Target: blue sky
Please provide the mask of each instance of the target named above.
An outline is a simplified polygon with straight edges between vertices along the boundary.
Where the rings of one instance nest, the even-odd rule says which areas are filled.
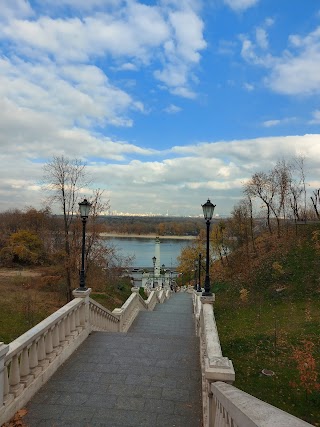
[[[29,206],[41,207],[44,201],[41,183],[43,163],[57,155],[83,159],[96,187],[104,189],[112,211],[138,213],[201,214],[201,205],[209,197],[217,205],[216,214],[227,215],[241,198],[243,185],[256,172],[270,170],[280,158],[290,160],[295,156],[304,155],[309,190],[320,187],[320,101],[320,4],[314,0],[144,0],[0,0],[0,105],[2,113],[0,119],[1,165],[0,193],[4,209]]]

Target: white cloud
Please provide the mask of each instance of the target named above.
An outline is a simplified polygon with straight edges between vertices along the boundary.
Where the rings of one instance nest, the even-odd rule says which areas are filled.
[[[61,119],[64,123],[79,124],[86,127],[96,124],[101,126],[108,123],[119,126],[131,126],[131,121],[126,116],[126,112],[130,109],[143,111],[143,105],[137,101],[133,100],[127,93],[111,85],[106,75],[97,66],[87,65],[59,65],[49,61],[45,64],[33,64],[18,60],[11,62],[7,59],[0,59],[0,94],[2,98],[7,98],[19,107],[53,114]]]
[[[268,35],[265,29],[260,27],[259,26],[256,30],[256,41],[258,46],[262,49],[268,49],[269,45],[268,40]]]
[[[200,52],[207,46],[203,36],[204,25],[200,15],[199,2],[194,0],[179,2],[172,1],[168,2],[164,1],[161,6],[149,6],[136,1],[120,2],[96,0],[89,2],[80,2],[79,7],[83,10],[83,14],[75,14],[78,10],[74,9],[74,15],[62,18],[56,18],[56,14],[49,15],[46,9],[46,15],[40,15],[29,20],[26,12],[20,19],[10,20],[0,27],[0,39],[4,40],[12,45],[17,55],[21,55],[34,61],[46,61],[49,56],[59,63],[84,63],[97,58],[114,58],[120,63],[123,70],[135,70],[143,66],[156,68],[155,77],[165,84],[170,91],[191,93],[192,70],[201,60]],[[79,3],[72,0],[64,0],[55,4],[57,11],[51,3],[49,9],[57,13],[62,6],[74,6]],[[178,73],[182,73],[182,83],[175,84],[177,77],[170,79]],[[93,8],[105,6],[99,13]],[[22,0],[16,0],[22,9]]]
[[[243,11],[258,4],[259,0],[224,0],[225,4],[235,11]]]
[[[88,163],[87,167],[95,185],[106,189],[106,196],[111,199],[111,209],[134,212],[150,211],[150,202],[157,199],[157,212],[166,212],[169,204],[171,213],[201,213],[201,205],[210,195],[217,205],[217,214],[229,213],[233,206],[242,195],[242,184],[257,171],[270,170],[278,159],[283,158],[290,160],[292,156],[303,153],[306,157],[306,177],[308,182],[315,182],[320,173],[320,168],[317,160],[320,156],[320,135],[260,138],[243,140],[205,142],[193,145],[173,147],[170,153],[158,152],[159,160],[137,160],[138,157],[154,154],[151,149],[142,149],[126,142],[113,141],[107,138],[92,135],[81,129],[56,129],[58,122],[47,128],[42,116],[25,117],[28,112],[20,111],[17,121],[8,123],[9,112],[4,117],[0,116],[0,134],[1,146],[0,159],[2,166],[0,173],[0,193],[4,209],[9,207],[20,208],[31,204],[40,208],[44,196],[39,185],[42,175],[42,163],[39,158],[52,155],[63,154],[70,157],[79,157],[79,153]],[[9,127],[11,132],[10,140],[5,140],[4,136],[8,135]],[[19,114],[18,110],[10,114]],[[4,122],[8,128],[3,129]],[[129,161],[130,156],[136,159]]]
[[[312,112],[312,118],[313,116],[312,120],[309,121],[309,124],[320,124],[320,110],[316,110]]]
[[[263,124],[264,127],[273,127],[279,125],[281,122],[281,120],[273,119],[275,120],[272,120],[264,121]]]
[[[306,168],[307,181],[313,182],[320,173],[320,168],[317,160],[320,155],[320,135],[305,135],[303,136],[260,138],[243,140],[209,142],[188,146],[181,146],[173,147],[169,159],[164,156],[164,161],[133,161],[125,165],[110,164],[95,169],[92,173],[103,182],[112,183],[109,187],[111,194],[112,204],[118,210],[128,211],[121,198],[130,206],[135,206],[137,196],[140,204],[136,211],[140,213],[143,206],[145,211],[149,210],[150,202],[156,194],[157,200],[157,211],[165,212],[174,200],[177,204],[176,210],[170,209],[170,213],[182,213],[182,206],[185,206],[185,213],[194,213],[201,209],[200,205],[209,195],[217,204],[217,213],[228,213],[239,198],[243,196],[242,192],[243,184],[257,171],[267,171],[273,168],[277,160],[283,158],[290,160],[294,155],[302,154],[306,156]]]
[[[320,93],[320,73],[318,72],[320,65],[320,26],[313,31],[303,37],[294,33],[288,37],[288,48],[279,56],[271,55],[268,51],[269,45],[268,36],[263,26],[256,29],[256,40],[255,44],[247,35],[241,35],[240,39],[242,43],[241,55],[249,63],[263,67],[269,70],[269,74],[264,80],[265,84],[275,92],[290,95],[312,95]],[[273,24],[272,18],[270,22],[266,20],[264,25],[269,26]]]
[[[2,20],[17,19],[30,17],[34,15],[32,8],[27,0],[1,0],[0,15],[0,22]]]
[[[181,108],[173,104],[171,104],[165,108],[164,111],[169,114],[175,114],[181,111]]]
[[[255,86],[253,84],[245,82],[243,85],[244,89],[248,91],[249,92],[253,91],[255,88]]]
[[[265,121],[261,124],[265,127],[272,127],[280,125],[285,125],[289,123],[295,122],[297,120],[296,117],[285,117],[287,118],[278,119],[274,119]]]

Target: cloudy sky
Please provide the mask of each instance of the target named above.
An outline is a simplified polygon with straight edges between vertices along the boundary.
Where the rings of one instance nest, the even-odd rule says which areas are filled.
[[[0,158],[1,162],[0,179],[1,210],[31,206],[41,208],[43,201],[41,185],[43,163],[58,155],[81,159],[86,163],[95,187],[103,188],[112,210],[137,213],[201,214],[201,205],[209,197],[217,205],[216,213],[226,215],[241,197],[243,183],[255,172],[271,169],[278,159],[301,155],[306,157],[307,179],[312,189],[320,186],[320,3],[314,0],[29,0],[0,0]]]

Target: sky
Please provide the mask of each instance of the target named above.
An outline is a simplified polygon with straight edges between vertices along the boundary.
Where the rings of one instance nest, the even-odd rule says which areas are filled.
[[[177,215],[202,215],[201,205],[209,198],[216,206],[216,215],[228,215],[243,196],[243,185],[255,172],[268,171],[281,159],[291,160],[295,156],[304,156],[309,190],[320,188],[320,3],[315,0],[37,0],[0,0],[0,183],[1,211],[32,206],[40,210],[46,203],[42,186],[43,165],[55,156],[82,160],[92,180],[92,187],[103,189],[112,211]]]

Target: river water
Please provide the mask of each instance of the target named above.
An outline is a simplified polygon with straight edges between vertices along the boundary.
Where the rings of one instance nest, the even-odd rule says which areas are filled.
[[[152,259],[155,254],[155,238],[115,237],[104,237],[105,240],[115,246],[122,256],[134,256],[131,267],[137,268],[144,267],[153,267]],[[177,258],[180,254],[182,248],[190,244],[190,240],[174,239],[160,239],[160,265],[165,264],[166,268],[176,267],[178,264]]]

